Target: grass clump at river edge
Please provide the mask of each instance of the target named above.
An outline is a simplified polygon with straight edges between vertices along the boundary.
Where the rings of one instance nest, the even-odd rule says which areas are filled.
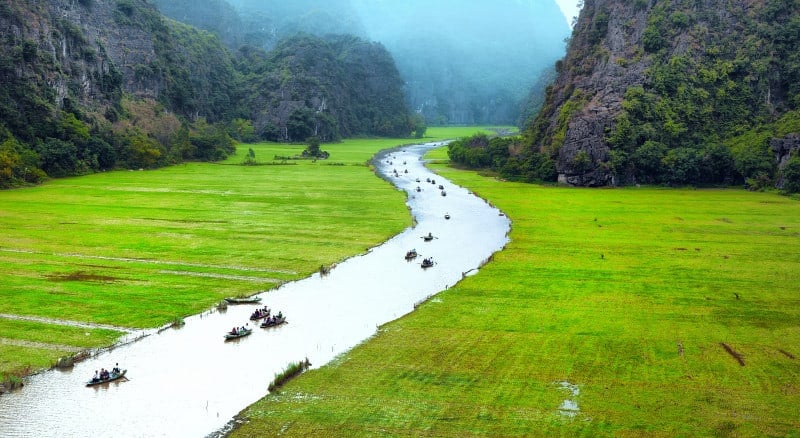
[[[308,371],[242,413],[250,420],[232,436],[351,436],[402,435],[447,437],[486,436],[794,436],[800,433],[800,202],[773,194],[740,191],[638,188],[612,190],[558,188],[503,182],[436,164],[435,171],[487,198],[513,220],[510,244],[484,268],[397,321],[384,325],[377,335],[325,367]]]
[[[227,296],[251,295],[303,277],[346,258],[366,251],[411,225],[404,194],[373,174],[367,162],[377,151],[416,141],[411,139],[356,139],[323,146],[331,158],[324,161],[291,161],[286,165],[240,166],[252,148],[256,163],[273,164],[275,156],[298,156],[306,145],[261,144],[243,145],[224,163],[189,163],[152,171],[120,171],[49,181],[41,186],[0,191],[0,294],[0,382],[54,365],[58,358],[81,349],[110,345],[122,332],[104,329],[79,329],[59,324],[55,319],[130,328],[154,328],[210,308]],[[430,128],[425,142],[470,135],[479,129]],[[12,318],[37,318],[36,323]]]

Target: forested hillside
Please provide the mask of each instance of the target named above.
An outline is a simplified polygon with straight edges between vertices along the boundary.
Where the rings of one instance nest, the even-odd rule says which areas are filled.
[[[528,169],[527,159],[541,153],[556,161],[560,181],[571,184],[589,186],[642,183],[671,184],[744,184],[757,188],[800,181],[800,159],[788,157],[800,144],[800,51],[800,0],[758,0],[743,2],[724,0],[681,0],[659,1],[586,0],[573,34],[566,58],[557,63],[558,78],[549,90],[543,110],[525,131],[526,150],[514,159]]]
[[[353,36],[329,36],[325,39],[303,34],[283,41],[261,61],[250,60],[246,64],[252,71],[248,75],[245,106],[251,109],[256,130],[266,139],[280,141],[302,141],[312,136],[328,141],[360,134],[369,134],[381,136],[405,136],[413,129],[403,99],[402,84],[392,58],[381,45],[367,42]]]
[[[282,40],[302,33],[326,38],[332,34],[349,34],[380,43],[389,50],[404,81],[404,94],[407,104],[430,124],[516,124],[525,104],[532,78],[548,74],[556,60],[563,56],[565,48],[563,41],[569,34],[569,28],[554,0],[482,2],[465,2],[457,0],[410,0],[403,2],[382,2],[370,0],[155,0],[156,4],[171,17],[216,33],[235,51],[242,45],[272,50]],[[239,13],[240,26],[234,26],[228,12],[231,5]],[[221,13],[219,22],[210,18]],[[540,100],[540,89],[533,101]],[[525,118],[531,112],[525,107]]]
[[[343,135],[406,135],[412,131],[400,91],[400,80],[393,61],[383,48],[356,39],[320,40],[294,40],[272,55],[251,46],[231,54],[216,35],[166,18],[146,0],[54,0],[47,2],[0,2],[0,161],[0,188],[39,182],[45,178],[82,174],[117,168],[150,168],[190,160],[219,160],[233,151],[233,141],[262,139],[302,141],[314,133],[325,139],[336,139]]]

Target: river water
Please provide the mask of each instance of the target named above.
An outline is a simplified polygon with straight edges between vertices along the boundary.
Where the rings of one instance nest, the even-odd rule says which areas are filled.
[[[255,328],[253,335],[225,343],[223,336],[231,327],[245,325],[255,305],[229,306],[226,312],[212,311],[187,318],[185,327],[164,331],[102,353],[76,365],[68,371],[52,370],[30,377],[22,390],[0,396],[0,437],[105,437],[206,436],[222,428],[239,412],[268,393],[267,386],[288,364],[308,358],[313,367],[320,367],[375,334],[380,325],[411,312],[415,304],[455,284],[506,244],[510,223],[500,212],[475,196],[425,169],[421,156],[436,144],[425,144],[382,153],[374,161],[378,172],[400,189],[408,192],[408,204],[417,224],[378,247],[340,263],[325,276],[316,275],[261,294],[263,304],[286,315],[288,323],[272,329]],[[111,368],[118,362],[129,378],[94,387],[84,387],[85,383],[100,367]],[[415,261],[405,261],[404,254],[415,247],[420,255]],[[432,256],[435,266],[422,270],[420,260]],[[429,242],[423,241],[422,236],[431,233],[435,238]],[[447,196],[442,196],[438,185],[443,185]],[[436,179],[436,184],[426,183],[426,178]]]

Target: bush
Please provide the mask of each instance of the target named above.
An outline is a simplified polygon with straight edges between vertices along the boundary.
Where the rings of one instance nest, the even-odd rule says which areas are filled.
[[[796,155],[792,157],[782,171],[783,181],[783,190],[788,193],[800,193],[800,155]]]
[[[305,360],[294,363],[290,363],[284,371],[275,375],[275,377],[268,387],[269,392],[273,392],[279,388],[294,377],[300,374],[311,365],[307,357]]]

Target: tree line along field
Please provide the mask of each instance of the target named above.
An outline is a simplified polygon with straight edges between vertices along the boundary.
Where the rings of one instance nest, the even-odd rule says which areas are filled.
[[[477,273],[420,306],[415,312],[381,327],[377,335],[326,366],[309,371],[241,413],[249,419],[232,436],[260,436],[279,433],[286,436],[361,436],[390,435],[451,437],[482,436],[795,436],[800,430],[800,202],[774,194],[729,190],[636,188],[612,190],[545,187],[505,182],[439,164],[433,165],[437,172],[494,203],[513,220],[510,244]],[[446,156],[440,149],[429,156],[440,160]]]
[[[412,224],[401,193],[371,172],[367,162],[375,152],[413,140],[405,139],[358,139],[322,146],[332,154],[328,161],[275,161],[275,156],[298,156],[305,146],[273,144],[241,145],[236,154],[221,164],[191,163],[150,171],[120,171],[53,180],[39,186],[0,192],[0,295],[0,382],[53,365],[58,358],[85,349],[110,345],[127,329],[153,328],[212,307],[225,296],[248,295],[273,288],[281,282],[303,278],[316,270],[373,247]],[[426,141],[472,134],[478,128],[430,129]],[[45,322],[35,317],[102,325],[97,328],[77,328]],[[265,165],[241,166],[251,148],[257,163]]]

